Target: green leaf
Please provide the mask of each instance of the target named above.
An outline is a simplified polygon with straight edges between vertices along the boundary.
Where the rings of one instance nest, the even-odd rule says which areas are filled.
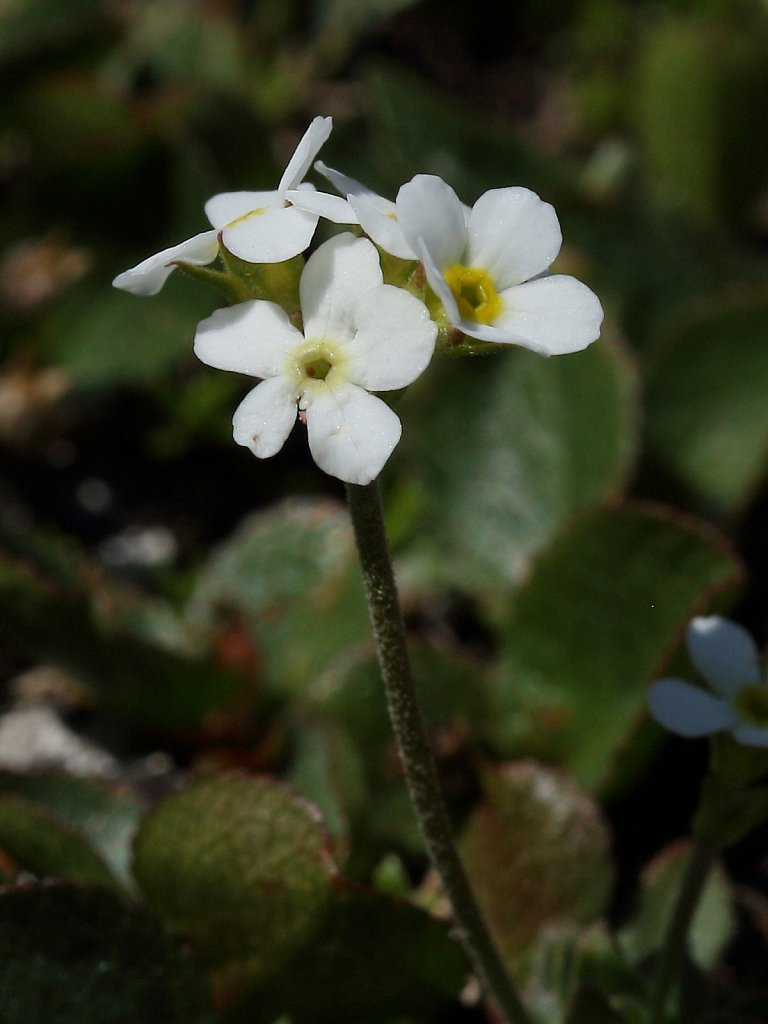
[[[639,54],[638,83],[635,93],[639,132],[648,166],[648,177],[668,200],[672,199],[692,214],[703,219],[710,218],[717,212],[719,183],[719,134],[718,85],[719,71],[718,48],[722,41],[717,34],[690,22],[663,20],[647,32]],[[691,166],[696,168],[695,176],[691,174]]]
[[[95,690],[104,702],[145,725],[177,732],[196,726],[207,713],[232,701],[243,689],[242,679],[218,669],[204,653],[177,650],[178,634],[172,634],[173,643],[163,644],[145,635],[148,617],[158,622],[158,606],[151,617],[141,599],[129,591],[111,587],[102,577],[95,588],[89,581],[85,563],[80,564],[82,579],[71,565],[60,578],[44,575],[36,564],[0,553],[0,600],[5,611],[0,619],[0,633],[13,648],[64,667]],[[66,574],[69,582],[60,582]]]
[[[78,882],[92,882],[113,885],[117,880],[83,833],[36,804],[16,796],[2,795],[0,799],[0,848],[21,869],[42,878],[58,878]]]
[[[305,694],[312,714],[340,725],[355,742],[371,797],[366,807],[370,832],[386,849],[394,845],[417,855],[423,853],[423,844],[401,772],[393,769],[395,745],[379,668],[374,657],[364,652],[361,656],[340,662],[322,676]],[[465,746],[487,732],[492,716],[490,684],[487,665],[463,651],[434,647],[416,638],[410,647],[415,683],[423,718],[439,757],[446,751],[448,757],[458,757]]]
[[[349,842],[352,819],[359,818],[366,806],[368,796],[361,756],[349,732],[338,723],[331,721],[300,720],[295,731],[293,762],[286,778],[301,794],[316,803],[322,814],[326,826],[339,845],[336,850],[336,857],[339,861]]]
[[[518,973],[524,973],[537,939],[546,927],[585,925],[604,911],[613,880],[608,830],[590,796],[568,777],[529,760],[486,769],[483,773],[484,800],[468,819],[460,839],[460,850],[477,898],[507,963]]]
[[[94,780],[59,774],[22,774],[1,773],[0,778],[0,794],[14,795],[37,805],[64,824],[80,830],[116,876],[124,883],[130,883],[130,846],[143,805],[139,799],[124,788],[112,787]]]
[[[3,5],[0,15],[0,61],[18,60],[20,56],[48,46],[59,44],[64,40],[92,31],[94,22],[104,13],[97,0],[72,0],[63,6],[58,0],[17,0]]]
[[[548,189],[567,187],[574,177],[566,161],[539,160],[531,149],[509,131],[509,124],[495,123],[487,117],[478,118],[476,110],[450,99],[418,76],[399,67],[378,63],[369,67],[364,83],[367,106],[370,111],[373,145],[371,174],[366,175],[356,167],[350,169],[353,174],[361,173],[371,187],[392,189],[393,195],[401,183],[417,173],[436,173],[445,177],[464,200],[473,199],[487,188],[509,184],[510,180],[523,181],[531,188]],[[478,152],[482,152],[483,160],[477,160]]]
[[[765,19],[756,19],[746,30],[704,19],[657,18],[645,32],[639,49],[634,92],[638,129],[648,180],[660,198],[700,221],[714,221],[731,215],[740,221],[763,188],[768,164],[768,156],[753,144],[763,126],[765,105],[768,98],[768,76],[763,55],[767,37]]]
[[[432,372],[419,395],[419,383],[403,405],[404,419],[411,422],[405,439],[412,473],[420,482],[424,495],[422,526],[432,573],[464,587],[505,589],[528,573],[532,556],[577,512],[614,494],[622,486],[633,458],[635,423],[633,375],[624,355],[613,345],[600,343],[579,354],[548,360],[520,348],[479,359],[444,363]]]
[[[467,963],[459,944],[450,936],[447,927],[416,907],[370,891],[344,886],[336,890],[321,931],[267,984],[259,987],[231,1014],[225,1018],[226,1024],[270,1024],[283,1013],[295,1024],[336,1024],[340,1021],[363,1021],[375,1024],[400,1016],[432,1013],[457,996],[466,981]]]
[[[658,340],[649,362],[647,378],[647,433],[651,450],[661,465],[709,505],[727,512],[745,504],[765,477],[768,454],[768,409],[764,400],[768,382],[768,295],[760,292],[734,300],[725,297],[699,306],[677,320]]]
[[[568,1013],[582,1015],[576,1019],[589,1021],[588,1010],[594,1011],[596,1020],[601,1022],[608,1011],[619,1015],[617,1020],[631,1024],[646,1024],[646,991],[644,980],[618,947],[607,921],[601,919],[585,927],[576,925],[561,926],[545,931],[534,951],[527,990],[530,994],[531,1008],[541,1007],[543,1018],[571,1022]]]
[[[644,712],[646,689],[689,617],[717,592],[729,592],[740,582],[741,568],[721,538],[688,519],[678,519],[668,510],[630,506],[591,513],[561,535],[536,563],[528,582],[519,594],[507,629],[498,690],[496,742],[502,751],[529,754],[566,765],[589,788],[608,783],[617,757]]]
[[[650,862],[643,873],[636,909],[632,917],[619,934],[620,943],[626,954],[634,963],[639,964],[661,949],[690,853],[691,843],[682,840],[665,849]],[[691,958],[701,968],[707,970],[714,966],[735,934],[737,923],[732,889],[722,868],[718,866],[710,874],[697,907],[690,930],[689,947]]]
[[[219,614],[247,621],[257,643],[265,655],[264,684],[280,693],[302,691],[337,659],[345,659],[349,648],[368,639],[370,630],[357,555],[348,515],[342,507],[324,500],[290,500],[247,519],[229,539],[215,549],[203,569],[192,600],[192,615],[209,622]]]
[[[113,385],[144,384],[164,375],[174,366],[184,361],[193,363],[192,340],[197,323],[211,312],[215,305],[215,295],[211,290],[183,280],[181,273],[174,273],[159,294],[150,298],[143,298],[109,287],[104,281],[88,282],[70,292],[64,302],[46,318],[43,325],[42,350],[47,359],[68,370],[77,386],[97,388]]]
[[[327,836],[312,805],[298,798],[290,788],[271,779],[223,775],[200,780],[162,802],[141,824],[135,843],[134,874],[147,900],[172,931],[191,943],[199,960],[214,971],[224,989],[274,972],[316,929],[327,904],[336,871],[329,855]]]
[[[188,960],[164,935],[159,925],[144,908],[122,902],[114,893],[98,888],[46,884],[0,892],[0,985],[3,1024],[134,1024],[159,1020],[167,1024],[213,1024],[209,994]]]

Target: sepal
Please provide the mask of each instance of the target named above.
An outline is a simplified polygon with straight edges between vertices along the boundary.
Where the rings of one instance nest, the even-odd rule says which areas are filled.
[[[285,310],[294,326],[301,328],[302,324],[300,308],[299,284],[305,261],[301,254],[283,262],[255,264],[240,259],[227,250],[220,240],[220,258],[228,279],[240,297],[235,301],[245,301],[259,299],[275,302]]]

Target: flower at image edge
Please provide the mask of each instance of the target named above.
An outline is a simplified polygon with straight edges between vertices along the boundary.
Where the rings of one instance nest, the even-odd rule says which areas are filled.
[[[287,438],[299,413],[306,422],[310,450],[317,465],[326,472],[348,483],[367,484],[378,475],[401,436],[400,420],[387,404],[369,392],[397,390],[413,382],[425,370],[433,353],[437,329],[423,303],[405,291],[383,283],[378,255],[372,243],[344,232],[322,245],[308,260],[299,283],[305,333],[296,330],[281,306],[259,299],[218,310],[199,325],[195,338],[195,353],[206,364],[263,378],[237,408],[233,421],[235,440],[262,459],[278,453]]]
[[[687,630],[687,643],[691,659],[712,692],[680,679],[668,678],[656,681],[649,689],[649,708],[653,719],[674,733],[689,738],[707,736],[727,729],[739,743],[749,746],[768,747],[768,687],[754,640],[743,628],[721,617],[694,617]]]
[[[226,248],[238,258],[252,263],[273,263],[285,261],[301,253],[309,246],[320,216],[345,224],[357,223],[356,215],[347,202],[339,197],[318,192],[311,184],[303,183],[303,178],[332,129],[332,118],[316,116],[301,139],[282,176],[277,190],[256,192],[245,191],[222,193],[211,198],[205,205],[205,211],[213,228],[152,256],[118,275],[112,283],[115,287],[140,295],[153,295],[159,292],[179,261],[199,266],[211,263],[219,252],[219,233]]]

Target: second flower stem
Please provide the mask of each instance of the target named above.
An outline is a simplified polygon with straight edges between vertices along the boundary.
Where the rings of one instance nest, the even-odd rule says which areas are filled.
[[[679,974],[685,951],[690,926],[708,877],[719,851],[716,846],[697,840],[692,848],[665,938],[651,992],[650,1011],[650,1024],[663,1024],[668,996]]]
[[[451,906],[460,939],[482,986],[511,1024],[534,1024],[506,970],[471,889],[457,850],[415,691],[399,601],[384,526],[378,483],[366,485],[347,484],[348,501],[360,558],[365,587],[390,716],[398,744],[411,800],[429,856],[440,877]]]

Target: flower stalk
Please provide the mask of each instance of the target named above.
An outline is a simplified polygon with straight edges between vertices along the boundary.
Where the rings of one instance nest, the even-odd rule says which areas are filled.
[[[663,1024],[669,995],[680,973],[692,920],[711,870],[719,853],[717,845],[698,839],[692,849],[658,962],[651,990],[649,1024]]]
[[[398,744],[410,797],[430,859],[438,873],[451,904],[459,937],[483,988],[511,1024],[534,1024],[505,968],[478,906],[457,851],[415,691],[399,602],[385,530],[377,480],[367,485],[347,484],[348,502],[358,548],[364,582],[390,716]]]

